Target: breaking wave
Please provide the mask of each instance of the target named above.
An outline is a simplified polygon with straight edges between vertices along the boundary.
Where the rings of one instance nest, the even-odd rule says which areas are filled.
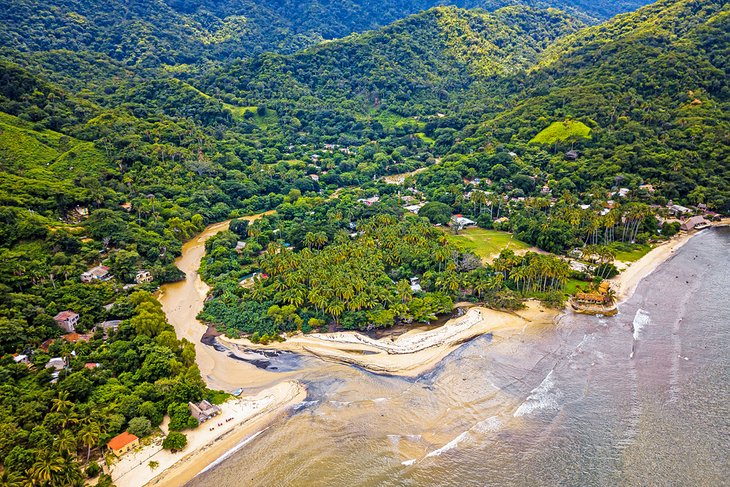
[[[632,324],[633,330],[633,336],[634,340],[639,340],[642,333],[645,329],[650,323],[650,317],[648,312],[642,309],[638,309],[636,313]]]
[[[527,398],[517,409],[512,416],[517,417],[523,416],[539,410],[556,410],[560,409],[559,400],[562,396],[562,392],[555,387],[555,383],[553,379],[553,375],[554,371],[551,371],[540,384],[537,388],[533,389]]]

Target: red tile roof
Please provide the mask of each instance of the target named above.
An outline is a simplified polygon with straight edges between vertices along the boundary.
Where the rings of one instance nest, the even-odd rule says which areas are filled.
[[[59,321],[64,321],[72,318],[78,315],[72,311],[68,310],[60,312],[54,317],[54,320]]]
[[[138,437],[134,435],[127,432],[123,432],[110,440],[107,444],[108,447],[113,450],[117,450],[139,439]]]

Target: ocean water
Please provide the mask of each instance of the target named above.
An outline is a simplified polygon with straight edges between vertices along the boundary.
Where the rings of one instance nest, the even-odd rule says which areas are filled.
[[[310,396],[289,415],[191,481],[190,486],[467,486],[504,485],[527,486],[730,486],[730,229],[702,231],[643,282],[614,318],[568,314],[554,325],[532,329],[507,341],[479,338],[461,347],[430,372],[416,379],[379,376],[352,367],[308,361],[298,378],[307,384]]]

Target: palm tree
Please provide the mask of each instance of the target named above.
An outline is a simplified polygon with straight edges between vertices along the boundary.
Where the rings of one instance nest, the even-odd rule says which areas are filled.
[[[60,391],[57,397],[52,400],[51,411],[56,412],[64,412],[71,409],[75,405],[72,401],[68,399],[69,395],[68,391]]]
[[[315,245],[316,239],[317,241],[315,234],[311,232],[308,232],[305,236],[303,240],[303,243],[311,250]]]
[[[6,469],[0,475],[0,487],[26,487],[30,484],[29,479],[24,476],[21,472],[10,471]]]
[[[403,279],[397,283],[396,288],[396,293],[403,304],[411,301],[413,292],[410,285],[408,281]]]
[[[38,455],[35,462],[28,472],[31,480],[34,485],[44,485],[50,483],[59,474],[64,471],[65,463],[64,458],[55,451],[47,450],[42,450]]]
[[[97,444],[99,440],[101,433],[101,429],[99,424],[95,422],[91,422],[83,427],[79,433],[79,439],[83,445],[87,447],[87,464],[90,457],[91,448]]]
[[[74,434],[70,430],[66,429],[61,432],[58,438],[55,442],[54,445],[59,452],[72,453],[76,451],[77,444],[77,440]]]

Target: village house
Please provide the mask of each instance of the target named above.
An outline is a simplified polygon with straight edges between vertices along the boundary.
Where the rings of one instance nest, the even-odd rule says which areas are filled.
[[[360,203],[362,203],[368,206],[372,206],[372,205],[380,200],[379,196],[374,196],[366,199],[363,199],[363,198],[356,200]]]
[[[587,292],[577,292],[573,297],[574,303],[581,304],[608,305],[612,303],[612,298],[609,294],[610,286],[607,281],[603,281],[598,287],[597,291]]]
[[[63,339],[70,343],[76,343],[80,341],[88,342],[91,338],[91,335],[87,334],[81,334],[74,332],[62,335]]]
[[[620,188],[615,194],[620,197],[622,198],[626,198],[629,195],[630,191],[628,188]]]
[[[551,194],[551,190],[549,186],[549,185],[546,184],[542,186],[541,190],[541,194],[546,195]]]
[[[89,283],[97,280],[101,281],[105,281],[111,278],[109,271],[109,267],[101,265],[94,267],[85,272],[81,274],[81,281],[85,283]]]
[[[132,204],[129,202],[125,202],[120,204],[120,207],[128,212],[130,212],[132,209]]]
[[[55,317],[54,315],[54,320],[59,327],[68,333],[71,333],[75,331],[75,327],[79,320],[79,315],[73,311],[68,310],[59,312]]]
[[[681,230],[686,231],[705,228],[711,223],[702,216],[693,216],[681,223],[680,228]]]
[[[117,332],[118,328],[122,321],[123,320],[109,320],[96,324],[93,331],[95,332],[98,330],[103,330],[103,334],[104,338],[107,338],[110,331]]]
[[[204,400],[198,403],[189,402],[188,405],[191,415],[199,421],[200,424],[208,420],[217,415],[221,414],[221,409],[217,406],[212,404],[206,400]]]
[[[139,284],[152,282],[154,279],[152,275],[149,271],[145,270],[141,270],[136,273],[135,280],[136,283]]]
[[[49,360],[45,366],[45,368],[52,368],[56,370],[57,371],[63,370],[64,369],[66,365],[65,360],[61,357],[54,357]]]
[[[644,184],[639,186],[639,189],[642,190],[646,191],[650,193],[654,193],[655,191],[655,189],[652,184]]]
[[[422,288],[420,284],[420,280],[419,278],[414,276],[410,278],[410,286],[412,291],[415,292],[421,292]]]
[[[89,211],[87,207],[84,207],[78,206],[73,209],[74,216],[78,218],[85,218],[89,216]]]
[[[579,156],[579,152],[575,150],[570,150],[565,153],[565,158],[571,160],[577,160]]]
[[[683,206],[674,204],[670,204],[668,207],[670,213],[671,213],[675,215],[680,215],[688,213],[691,213],[691,209]]]
[[[456,215],[452,216],[451,221],[452,219],[452,225],[457,226],[459,230],[460,230],[466,227],[475,226],[476,222],[467,218],[463,217],[460,213]]]
[[[118,457],[138,447],[140,443],[138,437],[128,432],[124,432],[112,438],[107,444],[107,447]]]
[[[404,209],[412,213],[417,215],[422,207],[427,203],[419,203],[417,204],[416,204],[404,206]]]
[[[13,355],[13,359],[16,364],[22,364],[29,365],[30,361],[28,355],[22,354],[15,354],[17,355]]]
[[[313,181],[318,182],[320,179],[319,175],[315,174],[310,174],[309,176]]]
[[[241,253],[246,246],[247,245],[245,241],[237,241],[237,242],[236,246],[234,250],[238,253]]]

